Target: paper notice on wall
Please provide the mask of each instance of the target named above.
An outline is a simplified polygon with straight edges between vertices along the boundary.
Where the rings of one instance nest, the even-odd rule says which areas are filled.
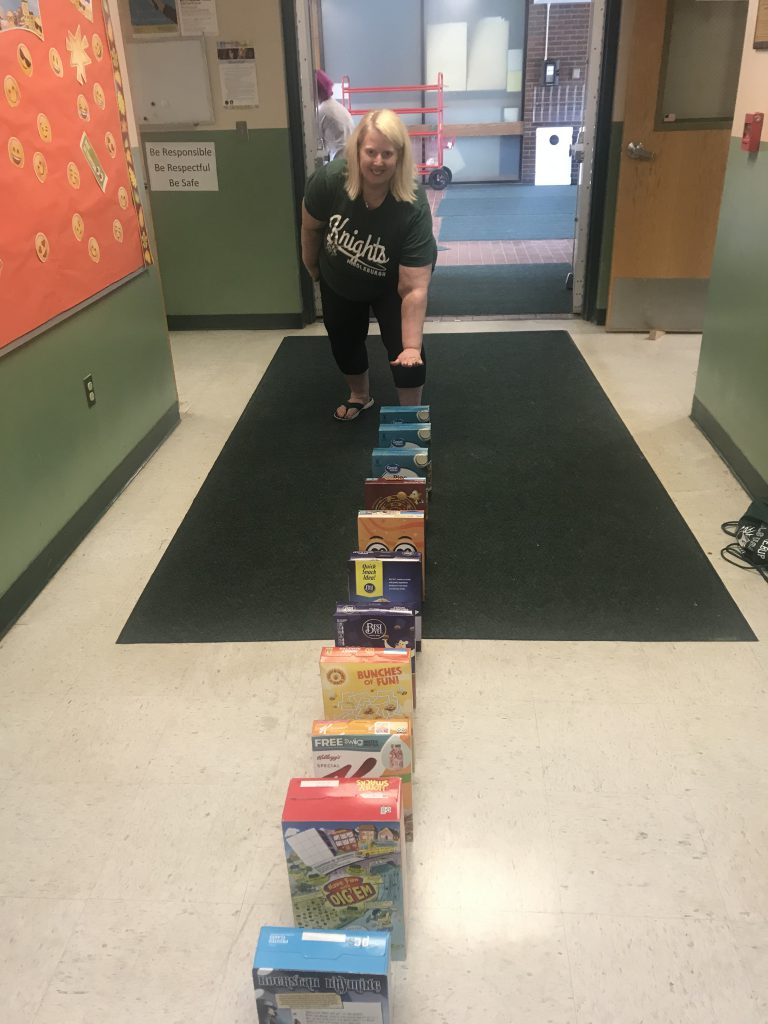
[[[176,0],[177,6],[180,30],[182,35],[218,35],[218,24],[215,0]]]
[[[469,48],[467,82],[467,91],[505,90],[507,85],[507,59],[509,39],[509,21],[500,17],[488,17],[479,19],[471,34]]]
[[[217,53],[222,99],[225,108],[249,107],[258,106],[258,92],[255,53],[255,47],[249,43],[220,41],[217,45]]]
[[[467,45],[468,31],[466,22],[431,24],[427,25],[426,48],[426,72],[428,84],[436,84],[438,72],[443,74],[444,91],[466,91],[467,67]]]

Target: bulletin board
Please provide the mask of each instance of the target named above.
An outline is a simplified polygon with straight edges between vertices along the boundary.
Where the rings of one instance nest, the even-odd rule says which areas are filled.
[[[126,44],[126,57],[131,73],[132,95],[138,127],[182,125],[211,124],[215,121],[204,38],[196,38],[137,42]]]
[[[122,78],[109,11],[97,0],[8,0],[0,28],[0,75],[4,89],[0,101],[0,189],[4,210],[0,235],[0,352],[153,262],[131,154]]]

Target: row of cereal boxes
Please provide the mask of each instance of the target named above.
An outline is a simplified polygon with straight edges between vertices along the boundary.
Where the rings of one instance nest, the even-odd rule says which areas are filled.
[[[431,428],[429,406],[381,408],[379,443],[372,456],[372,473],[364,485],[365,509],[358,512],[358,549],[350,554],[347,567],[348,599],[335,607],[334,645],[320,649],[320,670],[324,718],[312,724],[313,777],[290,780],[283,812],[283,835],[295,928],[262,927],[252,970],[259,1023],[308,1024],[321,1019],[328,1024],[389,1024],[389,960],[406,958],[405,840],[412,838],[413,715],[416,704],[416,653],[421,649],[427,504],[431,483]]]

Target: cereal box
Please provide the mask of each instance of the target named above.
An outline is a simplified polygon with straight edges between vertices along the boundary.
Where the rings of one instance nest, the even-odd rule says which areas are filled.
[[[429,450],[425,448],[388,448],[378,447],[373,449],[372,456],[372,470],[371,475],[375,477],[404,477],[408,478],[423,477],[427,478],[427,489],[430,490],[430,479],[431,467]]]
[[[409,649],[394,650],[360,647],[322,647],[320,658],[320,671],[325,718],[353,720],[357,718],[380,719],[404,716],[411,717],[414,709],[413,696],[412,653]]]
[[[398,477],[366,478],[364,485],[364,505],[366,509],[375,510],[387,510],[420,511],[427,512],[427,499],[426,478],[407,478]]]
[[[391,971],[390,966],[390,936],[384,932],[309,931],[295,928],[261,927],[252,968],[258,1024],[390,1024]]]
[[[405,554],[422,553],[422,582],[425,583],[425,519],[424,512],[360,510],[358,514],[357,524],[358,532],[358,549],[368,554],[388,551]]]
[[[403,606],[412,608],[416,615],[416,635],[417,645],[421,640],[421,618],[423,587],[420,552],[414,555],[388,551],[369,554],[353,551],[348,560],[348,590],[349,602],[359,606],[365,603],[381,606]]]
[[[313,774],[318,778],[379,778],[398,777],[401,781],[406,840],[412,838],[412,792],[413,744],[410,719],[404,718],[386,720],[318,721],[313,722],[311,739],[313,759]]]
[[[366,603],[360,605],[348,604],[337,604],[334,616],[334,639],[337,647],[359,646],[368,647],[381,647],[387,649],[418,649],[415,630],[415,614],[413,609],[405,607],[372,607]]]
[[[417,422],[430,423],[430,405],[422,405],[420,406],[380,406],[380,423],[408,423]]]
[[[379,427],[378,444],[380,448],[392,447],[401,448],[425,448],[429,449],[431,441],[431,424],[426,423],[393,424],[383,423]]]
[[[405,959],[405,848],[402,817],[401,782],[399,778],[373,779],[291,779],[283,811],[282,825],[295,926],[309,929],[366,930],[390,932],[392,959]]]

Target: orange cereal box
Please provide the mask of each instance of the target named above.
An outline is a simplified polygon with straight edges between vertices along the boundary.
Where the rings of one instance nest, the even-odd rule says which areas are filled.
[[[413,717],[413,692],[412,653],[409,649],[391,649],[356,647],[322,647],[320,658],[320,671],[325,717],[329,719],[386,719],[394,717]]]

